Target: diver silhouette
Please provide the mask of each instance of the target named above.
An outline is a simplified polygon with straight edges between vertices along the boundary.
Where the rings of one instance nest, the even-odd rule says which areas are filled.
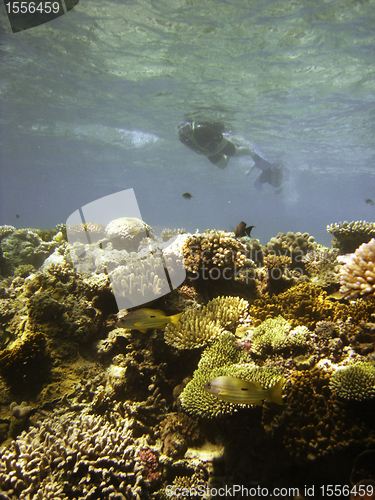
[[[205,155],[211,163],[222,169],[226,168],[230,157],[247,155],[252,157],[254,164],[250,172],[255,168],[259,168],[262,172],[256,180],[253,186],[260,188],[262,184],[267,183],[277,188],[281,185],[283,178],[283,171],[280,164],[269,162],[247,147],[241,146],[237,146],[230,141],[223,135],[224,129],[223,125],[218,123],[187,121],[178,126],[179,139],[185,145],[197,153]]]

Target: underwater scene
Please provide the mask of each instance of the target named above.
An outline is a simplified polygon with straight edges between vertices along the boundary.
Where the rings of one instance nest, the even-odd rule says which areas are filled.
[[[375,0],[128,0],[76,0],[5,2],[0,7],[0,500],[159,500],[275,498],[298,500],[334,498],[375,499],[375,110]]]

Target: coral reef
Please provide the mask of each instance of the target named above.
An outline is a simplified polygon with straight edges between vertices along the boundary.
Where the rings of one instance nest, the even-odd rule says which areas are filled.
[[[274,351],[287,350],[297,347],[305,347],[306,345],[309,334],[309,329],[303,326],[299,326],[294,329],[292,327],[281,315],[274,319],[271,318],[265,321],[253,330],[250,330],[250,334],[245,337],[251,341],[251,350],[256,354],[263,355]]]
[[[347,298],[351,299],[360,296],[370,296],[375,297],[375,237],[367,243],[362,244],[354,253],[349,255],[344,266],[340,270],[340,292],[346,295]]]
[[[351,412],[345,404],[332,397],[329,385],[331,373],[321,369],[313,369],[291,373],[289,382],[284,389],[288,406],[282,409],[281,413],[275,416],[266,401],[263,407],[263,416],[262,421],[266,431],[274,437],[279,436],[283,441],[286,449],[290,455],[298,459],[313,462],[319,457],[324,457],[347,450],[360,450],[375,442],[375,433],[361,417],[357,412]]]
[[[145,483],[151,479],[146,473],[145,454],[149,448],[137,444],[131,436],[129,420],[120,418],[112,422],[107,421],[102,417],[83,413],[76,414],[56,411],[37,426],[22,434],[11,445],[9,449],[1,451],[0,470],[0,479],[3,492],[10,496],[16,496],[21,500],[32,498],[50,498],[52,488],[56,498],[120,498],[121,493],[124,498],[139,499],[143,489],[147,489]]]
[[[310,330],[314,329],[317,322],[324,320],[335,321],[339,319],[344,320],[351,316],[357,322],[364,320],[368,321],[373,311],[373,307],[369,304],[363,302],[359,302],[354,306],[332,301],[324,290],[320,287],[312,283],[301,283],[276,296],[271,296],[267,293],[260,298],[255,300],[253,304],[249,307],[250,316],[260,322],[270,318],[274,318],[280,315],[290,322],[293,327],[298,325],[305,326]]]
[[[247,355],[244,351],[237,349],[234,343],[234,337],[231,333],[226,332],[210,347],[205,350],[198,364],[198,369],[193,373],[193,378],[186,386],[180,396],[180,401],[183,409],[192,415],[209,418],[214,418],[222,415],[234,413],[239,407],[248,405],[237,405],[221,400],[204,390],[204,385],[213,378],[220,376],[231,376],[241,378],[248,381],[254,381],[258,382],[265,388],[272,386],[282,377],[275,369],[262,368],[250,363],[246,363]]]
[[[338,250],[340,254],[353,253],[362,243],[366,243],[375,237],[375,224],[364,221],[354,221],[350,222],[344,221],[345,222],[333,223],[327,226],[327,232],[333,234],[332,247]]]
[[[169,323],[165,329],[164,336],[167,343],[179,349],[189,349],[202,346],[212,341],[224,332],[224,328],[231,324],[233,325],[246,316],[248,305],[247,301],[238,297],[222,296],[211,300],[207,305],[197,309],[189,309],[182,314],[179,321],[179,327],[178,329]]]
[[[349,400],[355,400],[359,401],[375,398],[375,365],[359,361],[351,365],[338,368],[332,376],[329,383],[329,386],[333,393],[342,398]]]
[[[0,243],[0,249],[3,262],[1,269],[7,269],[7,274],[13,274],[16,269],[20,266],[27,265],[32,266],[36,269],[40,267],[45,259],[52,253],[59,244],[59,242],[53,239],[50,241],[44,241],[36,230],[28,229],[11,230],[9,226],[2,226],[4,233]]]
[[[146,237],[154,239],[154,233],[151,227],[140,219],[129,217],[122,217],[112,221],[106,226],[105,233],[108,240],[110,240],[115,249],[124,250],[131,252],[137,250],[142,239]]]
[[[223,277],[229,280],[230,274],[236,267],[243,267],[246,257],[246,248],[238,239],[234,238],[231,234],[224,231],[206,230],[205,233],[189,235],[183,246],[184,258],[184,263],[186,270],[192,273],[198,274],[199,278],[207,270],[207,277],[204,279],[210,279],[218,280],[222,269],[227,269],[227,275]]]
[[[301,232],[293,233],[294,232],[283,233],[279,232],[276,237],[271,238],[264,248],[264,254],[266,255],[271,254],[279,256],[287,256],[291,258],[291,263],[292,267],[297,267],[300,265],[302,257],[308,252],[316,249],[317,245],[314,238],[307,233],[299,233]]]

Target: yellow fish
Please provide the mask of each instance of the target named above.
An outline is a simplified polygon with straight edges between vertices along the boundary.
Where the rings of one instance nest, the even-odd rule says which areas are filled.
[[[205,391],[218,397],[218,398],[231,403],[238,404],[250,404],[262,406],[263,400],[266,399],[280,405],[284,404],[282,400],[282,389],[284,382],[283,378],[271,387],[265,390],[258,382],[252,381],[246,381],[235,377],[227,376],[219,376],[206,383],[204,387]]]
[[[143,308],[127,313],[124,317],[120,312],[118,316],[117,326],[123,328],[132,329],[136,329],[142,332],[146,332],[148,329],[155,328],[163,328],[169,323],[178,328],[179,319],[182,313],[179,313],[168,317],[163,311],[156,309]]]

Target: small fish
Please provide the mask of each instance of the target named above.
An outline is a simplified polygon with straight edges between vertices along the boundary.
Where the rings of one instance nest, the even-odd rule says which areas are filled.
[[[17,214],[14,216],[18,219],[20,216],[21,215]]]
[[[366,198],[365,203],[369,205],[374,205],[374,201],[371,199],[367,199]]]
[[[250,226],[246,227],[246,223],[242,221],[242,222],[239,223],[235,231],[235,237],[240,238],[245,236],[246,234],[249,238],[250,237],[251,231],[254,226]]]
[[[152,328],[164,328],[167,324],[171,324],[177,328],[178,328],[179,319],[182,313],[179,313],[168,317],[163,311],[156,309],[143,308],[135,311],[128,312],[126,315],[118,314],[118,320],[116,326],[121,328],[134,329],[144,332]]]
[[[205,391],[218,397],[219,399],[236,404],[251,404],[261,406],[264,399],[266,399],[280,405],[284,404],[282,400],[282,389],[284,382],[283,378],[271,387],[265,390],[259,383],[254,381],[250,382],[235,377],[227,376],[219,376],[206,383],[204,387]]]
[[[182,196],[183,198],[188,200],[192,198],[193,197],[190,193],[186,192],[187,193],[183,193]]]

